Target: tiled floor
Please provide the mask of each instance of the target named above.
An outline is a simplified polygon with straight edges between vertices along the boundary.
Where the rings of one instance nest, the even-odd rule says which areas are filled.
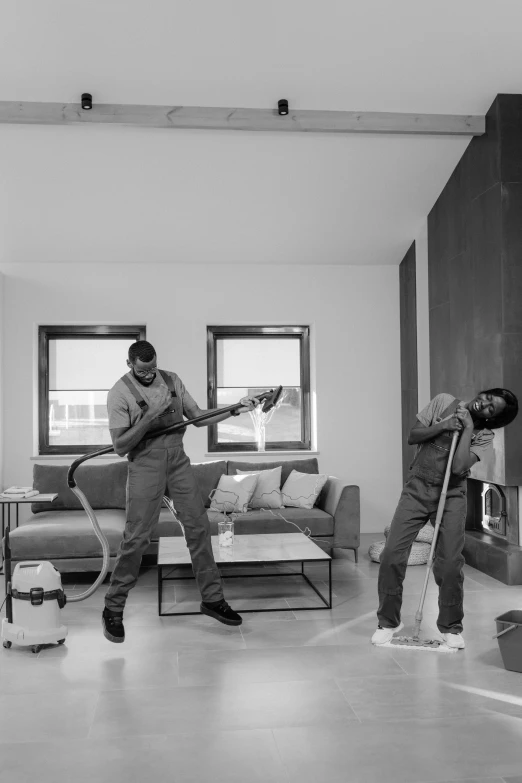
[[[370,562],[366,553],[372,536],[363,536],[358,566],[349,552],[334,560],[334,608],[330,610],[245,614],[241,628],[229,628],[205,617],[157,617],[156,570],[145,569],[127,605],[125,620],[127,639],[124,645],[112,645],[102,637],[100,619],[104,588],[83,603],[69,604],[62,613],[70,633],[64,646],[44,649],[37,656],[25,649],[0,650],[0,782],[105,783],[163,781],[182,783],[273,783],[346,783],[442,783],[448,781],[484,783],[522,783],[522,674],[505,671],[496,641],[494,617],[507,610],[522,607],[522,587],[507,587],[466,566],[465,625],[466,651],[455,654],[375,648],[368,642],[375,627],[377,565]],[[295,580],[227,580],[226,596],[236,609],[256,599],[259,607],[300,599],[305,606],[319,605],[309,588]],[[409,567],[405,585],[404,618],[409,633],[425,571],[424,567]],[[431,582],[425,606],[424,633],[435,633],[437,593]],[[166,588],[171,607],[197,599],[190,584]],[[86,586],[68,584],[67,592],[80,592]],[[319,581],[327,575],[321,565],[314,569]]]

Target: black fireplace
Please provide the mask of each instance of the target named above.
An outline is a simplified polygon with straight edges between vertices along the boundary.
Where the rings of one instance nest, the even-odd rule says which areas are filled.
[[[466,539],[464,555],[468,564],[508,585],[522,584],[522,549],[519,538],[519,486],[504,486],[468,478],[468,508],[466,526]]]
[[[494,484],[483,484],[482,501],[482,526],[485,531],[502,538],[507,538],[507,524],[506,497],[501,487]]]

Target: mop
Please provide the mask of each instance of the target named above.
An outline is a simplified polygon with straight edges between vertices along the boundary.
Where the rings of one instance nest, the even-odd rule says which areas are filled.
[[[440,498],[437,509],[433,538],[431,546],[424,583],[417,612],[415,616],[415,625],[412,637],[400,636],[396,637],[378,647],[400,647],[412,649],[452,653],[457,652],[457,648],[449,647],[444,641],[437,639],[419,639],[420,629],[423,616],[423,607],[430,574],[432,567],[437,540],[443,514],[453,458],[457,443],[458,432],[454,430]]]

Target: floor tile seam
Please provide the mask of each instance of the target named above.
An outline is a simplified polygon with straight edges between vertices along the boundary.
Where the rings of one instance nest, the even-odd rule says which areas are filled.
[[[111,741],[129,738],[136,739],[149,738],[163,738],[166,740],[176,738],[188,737],[203,738],[208,734],[239,733],[245,734],[251,732],[272,732],[277,730],[309,728],[316,728],[317,724],[304,724],[292,725],[286,724],[279,726],[241,727],[221,728],[202,728],[199,726],[190,731],[184,730],[174,730],[170,733],[161,732],[155,733],[131,734],[111,735],[106,738],[102,736],[98,737],[81,738],[75,737],[72,741],[79,742],[88,742],[93,743],[107,739]],[[0,739],[0,747],[4,744],[32,744],[38,742],[48,742],[44,739],[26,741],[3,743]],[[331,725],[348,724],[354,724],[355,720],[336,719],[336,723]]]
[[[202,650],[201,646],[194,642],[194,646],[172,648],[166,649],[161,653],[153,653],[156,655],[196,652],[205,652],[212,653],[242,651],[248,649],[243,646],[224,647],[216,648],[205,648]],[[137,654],[147,652],[145,648],[137,646],[132,648],[129,646],[126,652]],[[75,656],[75,660],[87,658],[92,659],[92,655],[98,653],[95,649],[94,651],[80,654]],[[106,660],[112,656],[110,652],[100,654],[99,660]],[[63,660],[62,656],[57,654],[47,656],[49,660]],[[256,649],[258,648],[247,648],[249,649]]]
[[[66,691],[59,691],[58,693],[73,697],[76,695],[79,697],[84,697],[88,694],[93,695],[97,693],[98,697],[96,701],[95,709],[99,699],[100,690],[99,687],[88,688],[74,687],[69,689]],[[20,693],[16,692],[6,693],[0,693],[0,705],[3,699],[4,700],[20,697],[35,695],[48,695],[53,692],[52,690],[46,691],[39,690],[35,691],[31,691]]]
[[[399,667],[405,675],[409,677],[412,676],[407,672],[396,658],[395,658],[393,654],[389,656],[392,658],[392,659]]]
[[[272,739],[276,752],[278,758],[282,769],[285,775],[286,779],[290,782],[292,778],[290,771],[283,759],[282,753],[274,733],[274,729],[271,727],[270,732]]]
[[[406,717],[401,717],[397,715],[386,717],[360,717],[355,707],[348,701],[350,707],[357,716],[361,724],[371,725],[372,724],[379,724],[400,723],[405,724],[412,723],[416,725],[425,723],[431,721],[451,720],[462,722],[463,719],[467,719],[471,717],[494,717],[498,715],[506,717],[512,717],[517,718],[522,717],[522,710],[520,714],[506,713],[498,713],[493,710],[479,707],[475,707],[468,712],[463,712],[456,714],[449,715],[446,713],[443,715],[414,715]],[[398,713],[400,713],[401,705],[397,704],[396,708]]]
[[[100,701],[101,697],[101,694],[98,690],[98,693],[95,705],[92,713],[92,717],[88,731],[85,739],[89,738],[94,725],[96,720],[96,715]]]
[[[265,685],[269,684],[278,685],[290,684],[295,685],[307,685],[319,683],[324,687],[325,683],[331,682],[335,682],[335,677],[330,677],[312,680],[302,677],[300,679],[278,680],[267,681],[267,680],[241,682],[238,686],[234,686],[210,683],[192,683],[187,685],[179,686],[185,688],[206,688],[210,690],[221,691],[226,687],[234,690],[255,685]],[[161,690],[163,691],[170,690],[177,692],[180,688],[173,686],[166,687],[162,685],[154,685],[150,686],[132,688],[132,690]],[[332,692],[337,692],[339,688],[338,684],[336,688],[332,688]],[[128,690],[126,689],[113,689],[116,690]]]
[[[76,743],[86,743],[94,745],[104,739],[101,737],[68,737],[64,739],[63,736],[58,739],[54,737],[46,737],[27,740],[27,739],[3,741],[0,737],[0,748],[7,745],[26,745],[45,744],[60,747],[63,743],[68,741]],[[155,734],[151,734],[133,735],[134,738],[168,738],[164,733],[159,733]],[[121,737],[117,737],[113,739],[121,739]]]
[[[514,715],[489,711],[480,712],[476,712],[464,715],[446,715],[422,717],[414,716],[403,718],[395,716],[388,718],[363,718],[360,723],[369,724],[388,724],[391,722],[404,724],[417,723],[420,721],[424,724],[432,723],[435,724],[444,724],[435,726],[437,729],[445,728],[450,724],[455,724],[455,726],[462,726],[462,719],[465,718],[469,722],[489,722],[496,723],[506,718],[522,719],[522,715]],[[422,783],[422,781],[416,781],[416,783]]]
[[[104,687],[99,685],[92,688],[87,687],[83,688],[77,688],[75,692],[84,694],[98,692],[101,698],[102,694],[158,690],[160,689],[160,685],[143,685],[123,687]],[[58,685],[52,689],[33,691],[14,691],[4,694],[7,696],[33,696],[48,697],[51,695],[57,697],[72,693],[66,687]],[[177,691],[184,686],[176,685],[171,685],[166,688],[161,685],[161,691],[170,690]]]
[[[505,783],[508,779],[496,776],[486,776],[488,777],[472,778],[455,778],[436,781],[426,781],[426,783],[491,783],[492,780],[495,783]]]
[[[283,649],[285,650],[292,649],[298,650],[307,649],[319,649],[330,650],[334,648],[352,649],[358,645],[357,640],[352,644],[312,644],[303,644],[299,645],[293,644],[283,644],[275,646],[247,647],[240,649],[233,648],[222,650],[204,650],[204,652],[249,652],[258,651],[269,652],[267,651],[277,652]],[[184,650],[180,650],[180,652],[184,652]]]
[[[319,684],[323,685],[328,682],[332,681],[336,678],[331,677],[321,678],[311,680],[302,677],[298,679],[272,680],[248,680],[240,683],[239,687],[275,685],[283,685],[287,684],[294,685],[310,685]],[[216,688],[223,689],[223,685],[215,685],[211,683],[189,683],[185,685],[180,685],[181,688]],[[337,692],[336,690],[332,690],[332,692]]]
[[[354,714],[360,725],[362,722],[360,717],[356,710],[349,700],[346,693],[342,689],[339,684],[336,677],[334,681],[339,691],[346,702],[348,706]]]
[[[205,688],[217,690],[222,690],[223,686],[210,683],[192,683],[184,685],[179,684],[179,671],[178,674],[178,685],[140,685],[124,687],[102,687],[98,685],[92,688],[84,687],[78,687],[74,689],[57,687],[49,690],[19,691],[6,692],[0,695],[0,705],[3,698],[33,696],[42,696],[52,694],[57,696],[74,693],[81,695],[98,693],[99,697],[97,701],[96,706],[103,694],[112,693],[119,693],[131,691],[152,691],[157,690],[162,692],[169,691],[177,692],[181,688]],[[298,684],[307,685],[316,683],[335,682],[338,690],[345,695],[337,680],[364,679],[374,679],[396,681],[399,675],[385,675],[373,674],[371,675],[356,675],[340,678],[331,677],[310,680],[305,678],[286,680],[271,680],[249,681],[240,684],[242,685],[291,684]]]

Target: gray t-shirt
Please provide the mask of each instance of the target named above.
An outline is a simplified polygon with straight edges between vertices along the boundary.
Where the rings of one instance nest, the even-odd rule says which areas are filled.
[[[142,418],[142,412],[135,398],[123,380],[119,379],[108,392],[107,403],[110,430],[132,427]],[[173,380],[176,393],[182,403],[184,415],[188,418],[195,418],[198,413],[198,406],[186,389],[180,378],[173,372],[165,371]],[[152,384],[147,387],[140,384],[133,376],[132,372],[128,371],[127,376],[136,387],[141,397],[148,403],[158,398],[166,384],[158,370]]]
[[[424,426],[428,427],[441,421],[442,414],[451,403],[456,399],[453,395],[445,393],[439,393],[417,414],[417,418]],[[480,460],[486,451],[491,446],[494,436],[494,432],[488,429],[474,429],[470,446],[470,450]]]

